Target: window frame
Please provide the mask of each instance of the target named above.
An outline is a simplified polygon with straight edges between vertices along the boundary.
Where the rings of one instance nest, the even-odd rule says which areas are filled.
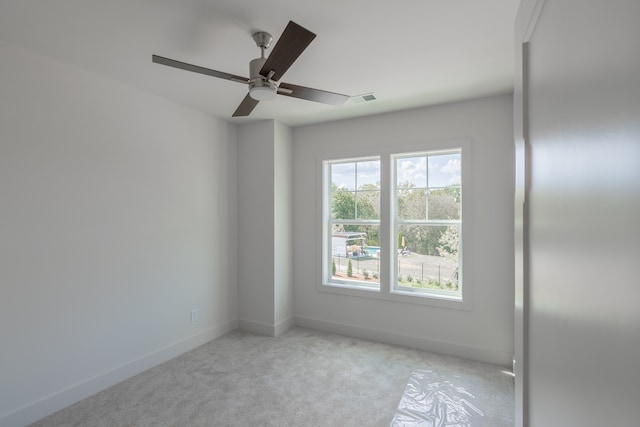
[[[471,139],[466,138],[415,143],[398,143],[391,146],[372,146],[360,149],[341,149],[323,153],[317,156],[317,181],[318,201],[316,222],[318,225],[316,235],[322,251],[316,258],[317,273],[316,288],[318,292],[365,298],[462,310],[471,310],[473,303],[473,257],[471,253],[474,247],[473,240],[473,200]],[[461,249],[460,254],[461,267],[459,273],[462,282],[460,297],[454,297],[441,293],[398,292],[393,290],[393,263],[397,261],[397,255],[387,256],[380,262],[379,288],[356,286],[331,282],[330,263],[325,262],[327,256],[331,256],[330,240],[326,238],[327,234],[327,212],[330,207],[330,192],[325,190],[331,186],[331,177],[325,173],[327,163],[380,157],[381,186],[380,191],[380,247],[396,247],[392,242],[394,231],[392,192],[396,185],[392,176],[394,157],[414,153],[434,153],[460,149],[462,167],[461,182],[464,203],[461,204],[461,216],[463,223],[460,232]]]
[[[464,217],[462,210],[465,190],[461,181],[460,186],[461,192],[460,219],[456,220],[430,219],[401,219],[396,211],[398,207],[397,192],[398,188],[397,175],[398,171],[397,161],[403,158],[420,157],[426,157],[428,162],[428,157],[451,154],[459,154],[462,168],[465,163],[462,159],[462,148],[449,148],[447,149],[425,150],[417,152],[411,152],[395,153],[390,155],[392,175],[390,182],[391,187],[389,203],[391,207],[391,213],[390,217],[392,236],[392,242],[396,242],[399,226],[407,225],[442,226],[457,225],[460,229],[459,234],[462,235]],[[463,242],[460,238],[458,254],[458,262],[459,270],[458,275],[459,291],[433,290],[405,287],[400,287],[398,283],[399,273],[397,268],[400,258],[396,249],[392,250],[390,293],[396,294],[455,301],[463,300],[462,290],[464,286],[463,273]],[[433,188],[445,188],[443,187],[430,187],[427,177],[425,191],[429,191]],[[460,177],[464,176],[462,169]]]
[[[355,225],[381,225],[381,215],[376,219],[335,219],[331,218],[331,198],[332,194],[331,187],[332,183],[330,169],[333,164],[356,162],[378,161],[382,170],[382,160],[380,156],[365,156],[361,157],[350,157],[331,160],[326,160],[322,162],[322,182],[323,200],[322,207],[323,215],[322,240],[323,244],[322,261],[322,282],[328,286],[332,286],[341,288],[362,290],[372,292],[380,292],[380,283],[376,286],[367,284],[356,280],[342,280],[330,281],[332,275],[330,272],[329,262],[333,257],[331,241],[332,235],[332,225],[336,223]],[[357,193],[360,192],[357,187],[357,181],[356,179],[355,198],[355,212],[357,217],[357,210],[358,200]],[[382,196],[380,202],[382,205]]]

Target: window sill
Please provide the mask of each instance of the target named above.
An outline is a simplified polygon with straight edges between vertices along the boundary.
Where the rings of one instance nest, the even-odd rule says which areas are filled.
[[[413,298],[430,298],[438,300],[444,300],[449,301],[462,302],[462,296],[451,292],[425,291],[406,289],[396,289],[391,291],[391,294],[404,295]]]
[[[402,304],[420,305],[441,308],[467,311],[471,311],[471,298],[455,295],[450,295],[434,293],[420,293],[408,291],[392,291],[354,284],[336,283],[333,282],[329,283],[322,283],[317,286],[317,291],[325,293],[350,296],[360,298],[390,301]]]

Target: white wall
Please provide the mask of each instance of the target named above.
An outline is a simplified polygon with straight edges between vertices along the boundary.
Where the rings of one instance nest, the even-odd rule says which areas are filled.
[[[514,83],[513,108],[515,163],[514,226],[514,365],[513,363],[515,406],[515,427],[524,427],[528,419],[528,399],[527,395],[528,371],[527,347],[528,343],[528,243],[527,196],[529,165],[528,147],[525,139],[526,135],[527,113],[525,98],[527,98],[527,77],[525,71],[528,67],[528,42],[536,22],[542,1],[534,1],[520,3],[515,23],[514,62]]]
[[[530,42],[528,116],[531,159],[530,216],[529,337],[529,425],[616,426],[638,425],[640,420],[640,224],[640,57],[638,53],[640,2],[633,0],[566,0],[545,2]]]
[[[293,301],[291,257],[292,204],[291,159],[292,136],[289,127],[271,120],[239,125],[238,136],[239,218],[238,241],[238,260],[239,324],[242,329],[275,337],[292,325]]]
[[[236,232],[236,131],[232,125],[42,56],[0,42],[0,204],[0,425],[23,425],[237,327],[235,236]],[[190,323],[190,310],[199,308],[199,321]]]
[[[238,126],[238,234],[237,238],[238,278],[239,324],[241,328],[266,335],[272,335],[274,326],[274,274],[275,270],[274,257],[274,181],[274,121],[263,121]]]
[[[274,323],[277,335],[285,330],[293,324],[293,269],[292,265],[293,239],[292,195],[293,185],[292,132],[290,128],[276,121],[274,132],[274,226],[275,233],[274,248]]]
[[[294,320],[297,324],[486,361],[510,366],[513,352],[513,224],[514,152],[512,140],[512,103],[510,95],[499,96],[403,112],[303,127],[294,129],[294,226],[295,246],[293,255],[294,277]],[[434,142],[460,138],[471,139],[473,188],[470,193],[474,212],[471,218],[464,218],[465,223],[473,229],[473,246],[465,249],[465,263],[472,263],[472,275],[465,278],[465,284],[472,287],[473,302],[470,310],[461,310],[348,296],[319,291],[321,247],[319,237],[321,198],[319,156],[327,153],[366,152],[372,147],[389,147],[406,145],[431,147]]]

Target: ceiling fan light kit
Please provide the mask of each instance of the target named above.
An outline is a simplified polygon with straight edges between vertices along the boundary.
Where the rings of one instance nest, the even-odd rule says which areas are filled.
[[[249,87],[249,94],[254,100],[261,101],[269,101],[275,99],[277,92],[277,88],[274,82],[268,81],[263,81],[260,79],[252,82]]]
[[[278,84],[281,77],[298,58],[316,36],[315,34],[290,20],[283,33],[267,59],[263,53],[270,45],[273,39],[269,33],[263,32],[255,32],[252,37],[261,51],[261,57],[250,61],[250,78],[235,75],[185,63],[156,55],[152,55],[152,62],[202,74],[220,78],[248,85],[248,93],[233,114],[233,117],[248,116],[260,101],[273,100],[277,94],[337,106],[342,105],[351,98],[346,95],[285,83]]]

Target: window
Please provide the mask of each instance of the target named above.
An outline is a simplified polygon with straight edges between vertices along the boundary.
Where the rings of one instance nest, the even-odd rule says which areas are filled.
[[[325,163],[325,193],[328,197],[325,203],[326,217],[325,236],[327,252],[329,256],[325,256],[325,275],[329,276],[327,282],[337,285],[367,288],[374,290],[379,289],[380,265],[379,253],[380,245],[380,162],[379,158],[334,161]]]
[[[437,150],[387,153],[372,157],[325,160],[323,164],[323,230],[322,285],[324,289],[352,289],[358,292],[369,291],[391,299],[430,299],[461,302],[463,295],[462,277],[463,217],[463,159],[461,146]]]
[[[394,188],[392,193],[393,205],[393,241],[397,243],[397,249],[394,253],[394,281],[393,292],[456,297],[460,295],[460,273],[461,185],[461,157],[460,150],[446,152],[410,154],[393,156]]]

